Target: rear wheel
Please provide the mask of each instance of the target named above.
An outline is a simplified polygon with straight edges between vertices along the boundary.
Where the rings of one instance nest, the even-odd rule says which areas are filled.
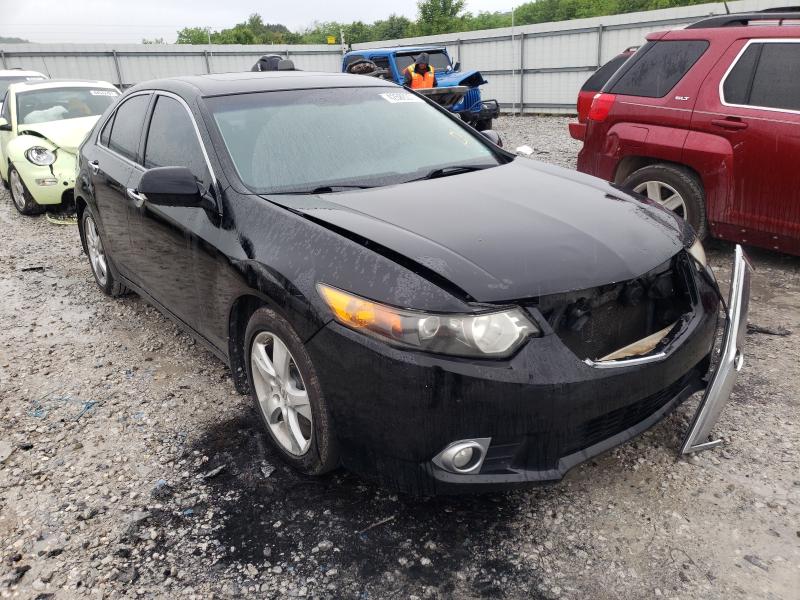
[[[16,209],[23,215],[34,215],[43,213],[45,208],[39,205],[35,202],[30,194],[16,169],[13,166],[9,168],[9,183],[12,200]]]
[[[707,232],[707,227],[705,207],[705,194],[701,183],[693,173],[687,169],[677,166],[662,164],[656,164],[639,169],[630,175],[623,183],[624,188],[643,195],[656,202],[679,215],[693,227],[701,239],[705,237]]]
[[[303,473],[317,475],[330,471],[338,466],[338,452],[329,412],[312,363],[300,339],[286,320],[270,309],[260,308],[252,315],[246,331],[247,369],[253,402],[267,433],[284,460]]]
[[[83,211],[79,223],[81,236],[84,241],[92,272],[99,287],[108,295],[114,297],[125,295],[128,291],[124,285],[116,280],[109,266],[110,260],[99,234],[93,215],[88,208]]]

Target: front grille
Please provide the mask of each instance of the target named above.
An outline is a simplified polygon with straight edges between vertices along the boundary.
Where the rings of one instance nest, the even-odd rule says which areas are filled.
[[[685,387],[693,380],[699,377],[697,370],[693,369],[679,380],[667,388],[660,391],[637,402],[612,411],[584,423],[565,435],[565,443],[561,449],[560,456],[566,456],[589,447],[604,440],[614,436],[640,423],[668,404]]]
[[[463,102],[465,110],[472,112],[476,112],[480,111],[481,105],[481,98],[479,89],[475,88],[476,89],[471,89],[465,94]]]
[[[688,261],[683,252],[658,267],[636,279],[571,293],[541,297],[538,308],[564,344],[582,360],[586,359],[597,360],[669,326],[691,311],[692,305],[692,277]]]

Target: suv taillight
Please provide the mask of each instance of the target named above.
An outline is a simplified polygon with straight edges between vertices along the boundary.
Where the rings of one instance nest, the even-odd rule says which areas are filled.
[[[593,121],[602,122],[607,118],[613,106],[616,99],[616,96],[612,94],[602,93],[598,93],[594,98],[588,115],[588,119]]]

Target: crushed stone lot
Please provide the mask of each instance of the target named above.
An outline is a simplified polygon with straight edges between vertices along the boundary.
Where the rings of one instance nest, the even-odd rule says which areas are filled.
[[[302,477],[283,465],[260,429],[248,399],[235,392],[227,367],[135,294],[111,300],[96,287],[75,228],[18,215],[4,190],[0,203],[0,598],[328,598],[332,599],[495,598],[743,598],[794,599],[800,584],[800,398],[800,258],[749,249],[755,267],[750,320],[762,332],[749,335],[745,368],[715,431],[726,441],[722,447],[688,458],[678,458],[677,449],[699,399],[698,394],[646,434],[577,468],[555,486],[485,496],[415,499],[380,489],[342,470],[321,478]],[[568,137],[566,118],[502,117],[496,125],[509,149],[526,142],[540,159],[572,168],[579,145]],[[724,289],[729,283],[732,245],[711,241],[708,254]]]

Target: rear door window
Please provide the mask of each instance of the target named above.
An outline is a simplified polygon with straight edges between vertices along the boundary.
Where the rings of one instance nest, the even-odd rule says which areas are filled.
[[[613,76],[604,90],[615,94],[655,98],[662,98],[672,90],[705,52],[709,46],[709,42],[701,40],[671,41],[648,42]]]
[[[787,110],[800,110],[800,43],[766,43],[763,47],[753,81],[752,89],[748,104],[755,106]]]
[[[740,57],[724,81],[723,88],[724,101],[730,104],[747,105],[752,90],[755,68],[763,48],[763,44],[751,44]]]
[[[125,101],[116,111],[108,145],[109,149],[132,161],[136,162],[145,116],[150,100],[150,94],[135,96]]]

